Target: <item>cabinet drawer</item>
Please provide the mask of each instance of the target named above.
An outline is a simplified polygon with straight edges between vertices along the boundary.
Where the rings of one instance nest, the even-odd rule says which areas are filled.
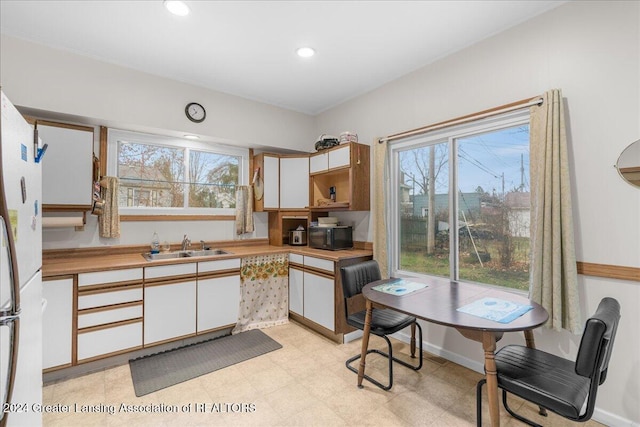
[[[167,265],[151,267],[145,267],[145,279],[151,279],[183,275],[196,274],[196,263],[189,263],[185,264],[181,264]]]
[[[226,270],[235,269],[240,269],[240,258],[235,258],[233,259],[227,259],[211,261],[201,262],[198,263],[198,272],[199,274],[207,272]]]
[[[331,274],[334,274],[334,262],[329,260],[322,259],[308,256],[304,256],[304,265],[327,271]]]
[[[100,284],[105,284],[119,282],[138,280],[142,280],[142,275],[143,271],[142,268],[135,268],[129,269],[104,271],[88,273],[82,273],[78,274],[78,287]]]
[[[299,254],[290,253],[289,256],[289,261],[293,263],[298,263],[296,264],[304,265],[304,256]]]
[[[86,295],[80,295],[78,298],[78,310],[104,306],[136,301],[141,301],[143,298],[143,290],[141,285],[136,288],[120,290],[110,290],[98,293]]]
[[[90,358],[132,348],[139,347],[142,345],[142,321],[98,330],[78,334],[77,343],[77,355],[79,361]]]
[[[143,308],[141,303],[138,305],[104,310],[88,313],[78,313],[78,329],[83,328],[122,321],[131,319],[140,318],[143,316]]]

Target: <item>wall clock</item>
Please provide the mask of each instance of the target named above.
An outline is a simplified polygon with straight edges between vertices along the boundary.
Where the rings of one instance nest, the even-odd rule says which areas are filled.
[[[196,123],[200,123],[204,121],[206,117],[206,112],[203,106],[198,103],[192,102],[187,104],[185,108],[185,113],[189,120]]]

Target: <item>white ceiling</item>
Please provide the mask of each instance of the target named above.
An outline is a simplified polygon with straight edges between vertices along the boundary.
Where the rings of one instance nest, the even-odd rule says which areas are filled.
[[[186,1],[192,12],[186,17],[173,16],[164,8],[161,0],[131,1],[20,1],[0,0],[0,29],[2,33],[153,74],[313,115],[374,89],[386,83],[559,5],[565,1],[303,1]],[[295,56],[295,49],[306,45],[316,48],[317,55],[306,60]]]

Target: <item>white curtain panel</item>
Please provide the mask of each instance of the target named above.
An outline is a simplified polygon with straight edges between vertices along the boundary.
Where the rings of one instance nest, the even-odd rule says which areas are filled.
[[[389,272],[387,212],[388,179],[389,175],[387,171],[388,165],[388,142],[384,141],[374,140],[374,168],[373,172],[374,182],[374,202],[373,215],[374,227],[373,258],[378,262],[382,278],[389,278]]]
[[[580,310],[573,229],[571,193],[563,98],[560,90],[556,89],[545,92],[542,105],[531,107],[530,137],[531,207],[531,271],[530,298],[541,305],[549,312],[550,318],[545,326],[556,330],[565,329],[577,334],[581,332],[582,324],[580,317]]]

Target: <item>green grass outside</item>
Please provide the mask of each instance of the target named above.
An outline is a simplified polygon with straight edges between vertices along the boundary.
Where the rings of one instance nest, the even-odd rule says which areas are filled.
[[[486,242],[477,250],[489,253],[491,259],[480,265],[474,252],[461,252],[460,279],[466,281],[502,286],[527,291],[529,287],[529,268],[528,261],[529,243],[528,239],[519,239],[514,246],[513,260],[508,268],[503,268],[500,264],[500,260],[497,243],[492,241]],[[449,277],[449,261],[447,251],[428,256],[424,250],[403,250],[400,255],[400,265],[402,269],[425,274]]]

